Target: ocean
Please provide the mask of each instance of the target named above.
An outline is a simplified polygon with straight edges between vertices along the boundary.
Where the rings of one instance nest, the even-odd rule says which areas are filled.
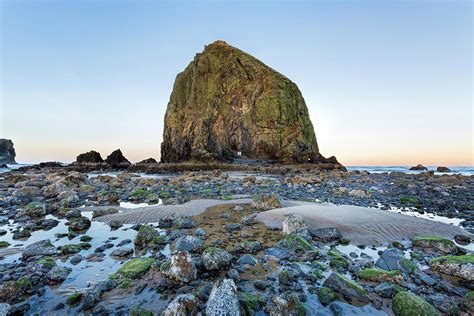
[[[371,173],[396,172],[402,172],[412,174],[420,173],[424,171],[413,171],[409,170],[410,166],[346,166],[347,170],[352,171],[354,170],[367,171]],[[453,167],[448,167],[453,172],[447,173],[443,173],[435,172],[435,174],[460,174],[470,176],[474,175],[474,166],[455,166]],[[18,164],[14,165],[7,165],[7,168],[0,168],[0,173],[5,172],[22,167],[23,166],[28,166],[33,164]],[[428,170],[436,171],[436,166],[427,166]]]

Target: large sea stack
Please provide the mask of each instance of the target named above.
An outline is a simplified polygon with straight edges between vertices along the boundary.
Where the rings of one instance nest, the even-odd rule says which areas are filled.
[[[16,164],[16,163],[15,159],[16,155],[13,142],[9,139],[0,139],[0,164]]]
[[[315,134],[304,99],[296,84],[250,55],[222,41],[217,41],[205,47],[203,53],[198,53],[185,70],[177,75],[167,108],[164,125],[163,142],[161,146],[161,162],[204,161],[230,161],[236,158],[241,158],[287,162],[325,161],[319,153]]]

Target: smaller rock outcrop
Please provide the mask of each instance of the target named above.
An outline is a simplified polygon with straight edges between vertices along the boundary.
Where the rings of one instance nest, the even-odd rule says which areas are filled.
[[[443,173],[447,172],[451,172],[452,171],[448,168],[443,166],[438,166],[436,170],[438,172],[443,172]]]
[[[114,151],[104,160],[110,166],[114,168],[126,168],[131,165],[130,161],[125,158],[120,149],[118,149]]]
[[[409,169],[409,170],[418,171],[424,171],[429,169],[424,166],[420,164],[416,165],[418,166],[414,166]]]
[[[16,164],[16,163],[15,159],[16,155],[13,142],[9,139],[0,139],[0,164]]]
[[[153,158],[150,158],[146,159],[136,163],[138,165],[142,165],[155,164],[159,163]]]
[[[84,153],[81,154],[76,157],[76,164],[85,165],[92,165],[105,163],[101,156],[97,151],[91,150],[90,152]]]

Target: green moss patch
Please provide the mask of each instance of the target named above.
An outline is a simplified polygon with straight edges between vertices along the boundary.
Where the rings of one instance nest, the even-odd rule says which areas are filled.
[[[432,316],[439,315],[438,310],[422,298],[410,292],[406,291],[403,291],[397,294],[396,294],[392,302],[392,309],[396,316],[416,316],[414,315]]]
[[[374,268],[370,268],[368,269],[364,269],[356,273],[356,275],[360,278],[364,280],[373,282],[388,281],[396,280],[397,278],[401,276],[400,271],[398,270],[387,271],[380,269]]]
[[[281,240],[280,240],[278,244],[282,247],[298,252],[310,251],[314,250],[314,248],[307,240],[300,236],[295,234],[288,234]]]
[[[338,276],[340,278],[349,286],[355,290],[361,295],[363,296],[367,295],[367,293],[365,289],[357,283],[355,281],[351,280],[344,276],[338,273],[336,273]]]
[[[10,246],[10,243],[9,243],[5,241],[0,241],[0,248],[6,248]]]
[[[83,296],[84,295],[80,292],[76,292],[72,294],[67,298],[67,304],[71,306],[77,305],[81,300]]]
[[[331,289],[326,287],[322,287],[318,289],[318,298],[322,305],[326,306],[327,305],[336,300],[336,296],[335,292]]]
[[[401,203],[403,204],[412,206],[420,204],[420,202],[417,198],[411,197],[401,197],[400,200]]]
[[[50,257],[44,257],[36,263],[48,269],[50,269],[56,266],[56,262],[54,258]]]
[[[155,259],[151,258],[133,258],[122,265],[119,269],[117,273],[129,279],[136,279],[145,274],[151,267],[155,263]]]
[[[430,260],[430,264],[438,263],[457,264],[474,264],[474,254],[467,254],[469,255],[453,256],[443,256],[435,258]]]
[[[258,311],[262,309],[265,304],[265,300],[261,295],[248,293],[246,292],[238,292],[238,298],[241,305],[245,310],[248,316],[249,315],[254,315],[256,310],[257,311]]]

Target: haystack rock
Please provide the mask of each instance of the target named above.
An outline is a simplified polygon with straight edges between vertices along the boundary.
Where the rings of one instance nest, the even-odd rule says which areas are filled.
[[[13,142],[9,139],[0,139],[0,164],[16,164],[16,163],[15,159],[16,155]]]
[[[296,84],[250,55],[222,41],[217,41],[205,47],[203,53],[198,53],[185,70],[177,75],[167,108],[164,125],[163,142],[161,146],[161,162],[204,161],[231,161],[236,158],[241,158],[287,162],[328,161],[320,155],[315,134],[304,99]]]
[[[120,149],[118,149],[114,151],[105,159],[105,162],[109,165],[114,168],[124,168],[128,167],[132,163],[125,158]]]

